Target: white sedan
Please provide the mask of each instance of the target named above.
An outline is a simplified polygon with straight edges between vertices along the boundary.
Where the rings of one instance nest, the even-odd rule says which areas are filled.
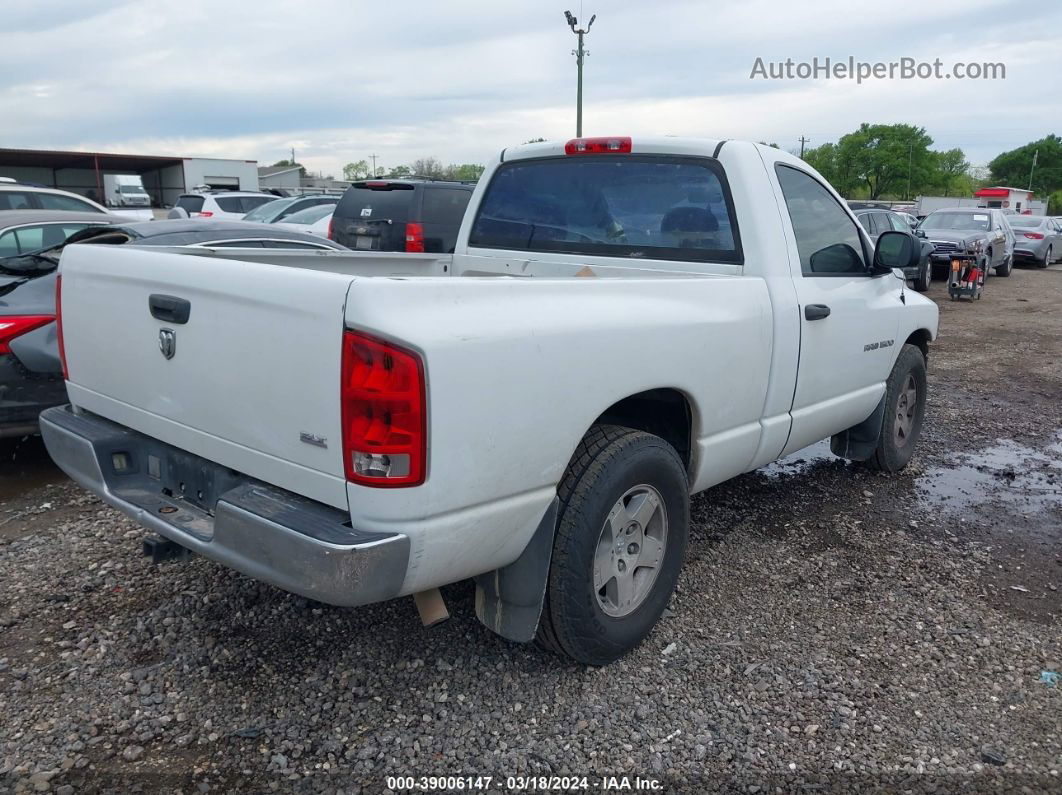
[[[328,238],[329,229],[336,204],[326,204],[307,208],[287,216],[283,221],[275,222],[275,226],[284,227],[296,231],[306,232]]]

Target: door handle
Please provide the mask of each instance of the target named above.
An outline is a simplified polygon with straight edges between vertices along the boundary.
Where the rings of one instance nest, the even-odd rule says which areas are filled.
[[[807,321],[811,321],[823,319],[829,316],[831,312],[830,308],[828,306],[821,304],[811,304],[805,306],[804,315]]]
[[[150,294],[149,299],[149,309],[153,317],[160,320],[176,324],[186,324],[190,315],[190,301],[178,297],[160,294]]]

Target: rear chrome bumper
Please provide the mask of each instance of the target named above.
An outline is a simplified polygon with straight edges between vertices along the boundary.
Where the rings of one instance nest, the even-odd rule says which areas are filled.
[[[410,544],[404,534],[364,532],[351,528],[347,513],[248,477],[97,416],[60,406],[41,413],[40,430],[51,457],[71,478],[147,528],[187,548],[259,580],[324,603],[351,607],[396,597],[406,575]]]

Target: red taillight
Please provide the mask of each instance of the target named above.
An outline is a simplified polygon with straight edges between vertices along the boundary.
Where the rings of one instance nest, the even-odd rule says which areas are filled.
[[[55,297],[58,351],[64,380],[69,380],[68,369],[65,354],[65,349],[62,325],[61,291],[62,287],[62,279],[61,274],[56,276],[56,290]]]
[[[334,217],[330,216],[328,224],[326,237],[330,240],[334,240]]]
[[[423,226],[419,223],[407,223],[405,233],[405,252],[425,252]]]
[[[55,320],[55,316],[45,315],[28,315],[26,316],[0,316],[0,355],[12,353],[10,346],[10,342],[17,337],[41,327]]]
[[[1033,232],[1024,232],[1024,236],[1029,239],[1039,240],[1044,238],[1044,234]]]
[[[628,137],[595,137],[593,138],[578,138],[568,141],[565,146],[565,155],[604,154],[619,154],[632,153],[632,139]]]
[[[205,218],[212,217],[213,212],[209,211],[203,211],[199,212],[190,213],[191,217],[203,217]]]
[[[344,332],[342,352],[341,385],[344,466],[347,480],[361,485],[386,487],[419,485],[425,480],[427,447],[425,382],[422,360],[416,353],[360,333]]]

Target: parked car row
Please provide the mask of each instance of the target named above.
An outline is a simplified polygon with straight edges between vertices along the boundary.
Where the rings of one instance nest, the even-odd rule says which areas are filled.
[[[245,221],[265,223],[284,223],[306,226],[351,249],[369,251],[451,253],[455,248],[457,233],[474,188],[470,183],[425,179],[406,179],[394,180],[377,179],[354,182],[342,196],[324,194],[275,199],[259,206],[242,217]],[[205,204],[193,213],[190,198],[182,197],[177,204],[197,217],[203,217]],[[206,212],[214,214],[211,206]]]

